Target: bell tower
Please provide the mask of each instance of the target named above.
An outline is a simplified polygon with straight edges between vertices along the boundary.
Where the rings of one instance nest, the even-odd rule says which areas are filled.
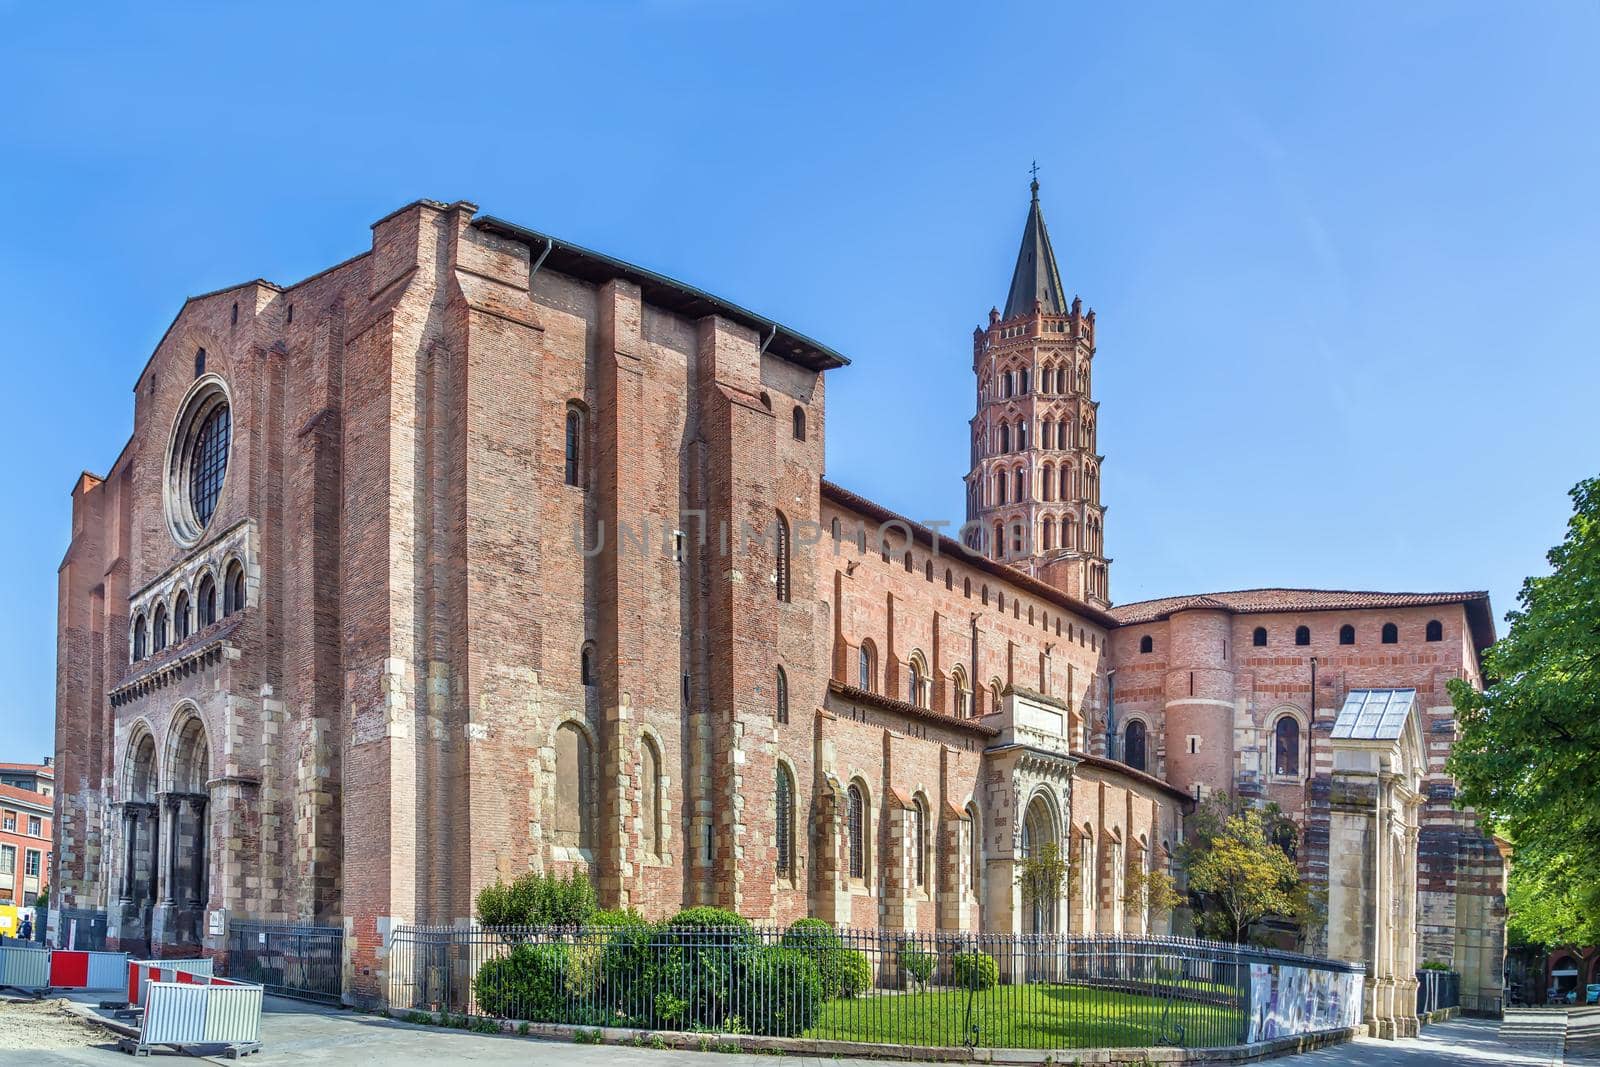
[[[1042,212],[1035,178],[1022,241],[1003,312],[991,308],[987,326],[974,330],[973,368],[976,379],[976,413],[970,424],[971,468],[966,480],[967,545],[1057,587],[1070,596],[1102,608],[1109,607],[1108,560],[1104,554],[1100,476],[1103,457],[1096,453],[1097,404],[1092,398],[1092,363],[1095,352],[1095,315],[1075,296],[1068,304]]]

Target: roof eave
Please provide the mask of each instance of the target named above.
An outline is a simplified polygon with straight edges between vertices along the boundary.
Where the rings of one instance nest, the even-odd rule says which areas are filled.
[[[475,218],[472,225],[490,233],[528,244],[542,254],[548,248],[545,265],[550,269],[594,283],[618,278],[639,285],[644,301],[691,318],[714,314],[758,331],[766,342],[765,351],[817,372],[848,366],[850,360],[836,351],[773,320],[687,284],[648,269],[493,216]]]

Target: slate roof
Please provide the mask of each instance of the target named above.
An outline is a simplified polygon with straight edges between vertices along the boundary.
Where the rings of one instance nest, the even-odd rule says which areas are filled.
[[[1060,275],[1038,198],[1038,181],[1031,183],[1032,197],[1021,244],[1002,318],[1007,319],[1032,314],[1036,300],[1041,304],[1044,313],[1058,315],[1067,314],[1069,301],[1065,297]]]

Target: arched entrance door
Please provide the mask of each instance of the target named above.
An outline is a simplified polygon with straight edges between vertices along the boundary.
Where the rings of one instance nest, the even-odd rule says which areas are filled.
[[[157,815],[157,791],[156,748],[154,739],[148,731],[140,731],[130,743],[121,778],[121,861],[118,880],[118,940],[123,949],[148,954],[153,911],[157,901],[157,882],[161,827]]]
[[[1061,899],[1067,890],[1064,870],[1066,857],[1061,853],[1057,821],[1053,807],[1044,795],[1036,793],[1029,802],[1023,822],[1021,848],[1024,858],[1030,860],[1050,860],[1061,865],[1060,885],[1053,884],[1054,879],[1046,879],[1050,884],[1036,884],[1031,893],[1030,910],[1030,931],[1035,934],[1047,935],[1057,933]]]
[[[206,783],[210,776],[208,741],[203,721],[193,713],[174,732],[170,746],[169,788],[165,796],[164,822],[170,838],[162,886],[162,904],[170,910],[164,943],[199,945],[205,928],[204,915],[209,893],[209,795]]]

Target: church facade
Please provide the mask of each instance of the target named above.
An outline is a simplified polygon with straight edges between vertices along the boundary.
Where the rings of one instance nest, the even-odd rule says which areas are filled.
[[[1302,825],[1298,862],[1329,899],[1313,948],[1371,964],[1368,1013],[1383,1031],[1405,1032],[1416,964],[1439,959],[1462,971],[1467,1007],[1498,1010],[1504,912],[1500,854],[1453,797],[1443,764],[1454,731],[1445,680],[1471,678],[1494,629],[1484,593],[1385,594],[1269,589],[1113,605],[1092,394],[1096,316],[1065,294],[1035,189],[1008,300],[973,334],[976,392],[965,525],[952,536],[908,520],[825,479],[826,381],[847,359],[794,330],[672,279],[453,203],[416,202],[374,223],[370,250],[290,287],[258,280],[188,300],[134,383],[134,433],[106,474],[78,478],[57,619],[57,907],[104,911],[113,943],[152,954],[223,953],[229,922],[250,919],[343,926],[349,997],[377,997],[395,924],[466,922],[479,888],[527,870],[588,870],[606,903],[659,916],[701,902],[780,924],[804,916],[891,930],[1168,933],[1125,887],[1141,871],[1169,868],[1194,804],[1216,790],[1276,801]],[[1053,843],[1074,860],[1071,890],[1049,906],[1025,902],[1016,877],[1022,857]]]

